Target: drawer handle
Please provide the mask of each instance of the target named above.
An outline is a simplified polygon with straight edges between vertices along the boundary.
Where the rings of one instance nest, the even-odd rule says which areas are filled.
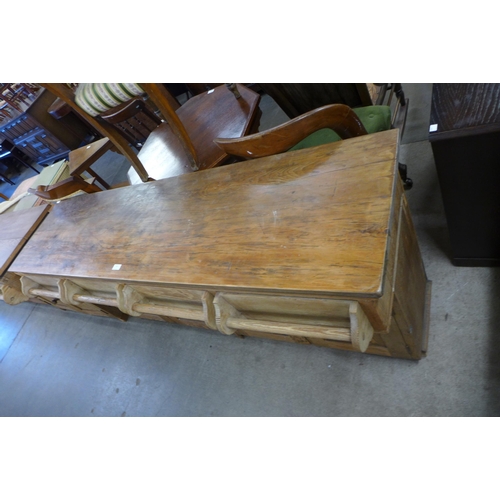
[[[170,304],[161,304],[153,302],[129,285],[120,284],[116,286],[117,302],[117,307],[123,312],[132,316],[139,316],[144,313],[170,317],[174,317],[205,322],[206,326],[212,329],[216,329],[215,316],[215,312],[213,308],[213,295],[207,292],[202,295],[202,303],[199,308],[189,309]]]
[[[274,333],[278,334],[304,337],[326,339],[349,342],[351,338],[350,328],[334,327],[327,327],[287,323],[239,318],[228,318],[226,323],[227,327],[236,330],[240,329],[260,332]]]
[[[20,279],[16,274],[11,278],[9,278],[8,283],[6,283],[0,287],[0,298],[6,303],[10,305],[16,305],[29,300],[29,298],[23,293],[21,284]]]
[[[20,280],[22,292],[28,299],[31,297],[40,297],[52,300],[61,298],[58,292],[43,288],[43,286],[36,282],[25,276],[21,276]]]
[[[215,298],[214,302],[217,326],[220,332],[227,335],[231,335],[237,330],[244,330],[293,336],[333,340],[352,343],[353,347],[360,351],[365,352],[373,336],[373,328],[366,316],[357,302],[350,302],[349,307],[350,327],[329,327],[319,326],[251,319],[247,318],[218,293]]]

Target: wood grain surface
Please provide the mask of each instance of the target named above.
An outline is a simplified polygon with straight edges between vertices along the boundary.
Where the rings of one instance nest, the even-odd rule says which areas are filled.
[[[5,273],[9,266],[19,251],[48,212],[50,207],[45,205],[18,212],[11,212],[0,215],[0,276]]]
[[[430,141],[497,131],[500,131],[500,84],[488,83],[460,83],[458,84],[433,84],[430,125],[437,125],[437,131],[428,133]]]
[[[11,266],[12,272],[52,275],[73,278],[93,278],[154,284],[167,284],[235,290],[316,292],[325,295],[343,295],[380,296],[385,265],[397,160],[398,130],[392,130],[330,144],[134,186],[87,195],[63,201],[55,207]]]

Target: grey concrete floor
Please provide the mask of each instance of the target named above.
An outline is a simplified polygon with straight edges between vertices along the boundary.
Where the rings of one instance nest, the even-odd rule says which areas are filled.
[[[415,187],[407,193],[428,276],[433,283],[428,357],[416,362],[250,338],[243,339],[227,337],[210,331],[132,318],[127,323],[92,317],[27,303],[11,307],[0,301],[0,416],[500,416],[500,342],[498,338],[500,287],[500,270],[489,268],[457,268],[450,263],[447,231],[431,148],[427,140],[432,85],[428,84],[403,84],[410,102],[407,126],[401,148],[401,161],[406,162]],[[110,181],[119,182],[129,166],[121,156],[109,153],[95,169]],[[263,127],[287,120],[267,97],[263,103]]]

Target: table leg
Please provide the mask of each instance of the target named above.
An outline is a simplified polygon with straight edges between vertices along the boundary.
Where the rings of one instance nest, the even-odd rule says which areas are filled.
[[[107,183],[97,174],[90,168],[89,167],[85,170],[93,177],[106,189],[110,189],[112,187]]]

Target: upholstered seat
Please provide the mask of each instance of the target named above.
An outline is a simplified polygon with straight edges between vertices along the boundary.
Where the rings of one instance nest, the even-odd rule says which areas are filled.
[[[237,139],[219,138],[214,141],[223,151],[234,156],[249,159],[263,157],[293,150],[304,149],[367,134],[375,133],[391,129],[391,114],[389,106],[370,106],[354,109],[342,104],[334,104],[321,107],[293,119],[269,130]],[[399,164],[399,170],[406,189],[411,189],[413,182],[406,175],[406,165]]]
[[[389,106],[367,106],[365,107],[351,109],[358,117],[365,128],[368,134],[374,133],[391,129],[391,110]],[[295,145],[289,150],[298,150],[338,141],[342,138],[330,128],[324,128],[313,133]]]

